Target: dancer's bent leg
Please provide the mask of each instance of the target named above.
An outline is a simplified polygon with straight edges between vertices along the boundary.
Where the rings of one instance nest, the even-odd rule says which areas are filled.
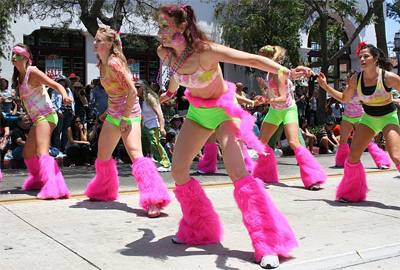
[[[253,171],[253,176],[262,180],[266,183],[279,183],[279,179],[277,167],[277,162],[276,158],[274,154],[274,150],[268,145],[267,144],[265,149],[266,155],[260,154],[259,154],[257,162]]]
[[[338,149],[335,156],[335,166],[338,167],[344,167],[345,160],[348,158],[350,152],[350,148],[348,144],[347,143],[345,144],[339,144]]]
[[[304,186],[308,189],[319,189],[319,185],[325,183],[327,176],[325,172],[321,166],[317,161],[313,155],[303,146],[299,146],[295,151],[295,157],[298,163],[299,163],[301,176]]]
[[[344,202],[358,202],[365,201],[368,190],[366,179],[366,175],[361,161],[354,164],[350,163],[346,160],[345,164],[343,177],[337,189],[336,194],[336,200]]]

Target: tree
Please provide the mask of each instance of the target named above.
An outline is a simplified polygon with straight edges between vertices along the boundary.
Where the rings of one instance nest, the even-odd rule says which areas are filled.
[[[14,40],[14,36],[12,34],[10,30],[10,23],[12,19],[10,13],[11,8],[12,9],[13,5],[12,1],[2,0],[0,0],[0,57],[4,58],[8,57],[6,55],[9,51],[10,53],[9,42],[10,40]]]
[[[367,8],[367,12],[365,13],[356,8],[359,1],[353,0],[301,0],[308,5],[308,11],[312,11],[309,14],[316,17],[317,26],[319,30],[317,39],[320,41],[321,55],[321,72],[327,74],[329,66],[336,62],[339,57],[345,52],[354,41],[364,27],[372,21],[374,14],[385,0],[378,0],[370,1],[366,0]],[[345,28],[345,20],[348,18],[353,18],[358,24],[357,28],[339,50],[332,49],[338,41],[338,39]],[[323,123],[325,118],[325,105],[326,99],[325,90],[320,88],[319,99],[317,113],[319,123]]]
[[[377,47],[381,49],[387,56],[388,54],[387,42],[386,37],[386,28],[384,12],[384,5],[382,2],[374,13],[375,19],[376,17],[375,24],[375,32],[377,43]]]
[[[300,39],[299,32],[305,22],[301,17],[301,11],[305,6],[298,1],[276,0],[232,0],[230,1],[223,1],[217,4],[215,10],[215,15],[222,29],[222,38],[224,43],[231,47],[253,53],[257,53],[260,48],[266,45],[279,45],[287,49],[288,55],[286,64],[291,64],[295,67],[299,62]]]
[[[135,26],[139,23],[153,23],[152,16],[157,8],[158,1],[154,0],[146,0],[142,1],[138,0],[59,0],[55,1],[41,0],[32,1],[20,0],[13,1],[19,8],[13,12],[18,16],[28,14],[31,20],[43,20],[47,18],[55,19],[57,27],[68,28],[75,19],[78,24],[81,21],[91,35],[95,36],[100,24],[106,25],[115,30],[119,31],[123,23],[128,28],[130,33],[137,33],[138,28]]]

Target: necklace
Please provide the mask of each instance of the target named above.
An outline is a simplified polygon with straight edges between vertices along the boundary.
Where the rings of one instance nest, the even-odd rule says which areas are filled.
[[[166,75],[162,83],[161,82],[161,86],[165,86],[166,84],[175,73],[179,70],[186,60],[188,56],[188,52],[190,51],[190,45],[188,45],[184,51],[182,53],[173,66],[171,66],[172,57],[172,53],[171,53],[167,66],[169,67],[163,71],[160,77],[164,77],[164,76],[166,72]],[[160,67],[157,77],[156,81],[159,82],[160,75],[160,71],[163,67]],[[165,60],[169,54],[168,52],[162,61],[165,64]]]

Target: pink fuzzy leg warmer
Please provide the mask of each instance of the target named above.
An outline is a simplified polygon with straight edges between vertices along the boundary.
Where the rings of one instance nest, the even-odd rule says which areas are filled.
[[[49,154],[43,155],[39,158],[40,176],[44,183],[44,185],[38,194],[37,197],[41,199],[48,199],[69,198],[70,194],[62,174],[57,164],[56,160],[52,157]]]
[[[88,184],[86,189],[84,193],[87,197],[91,199],[95,199],[103,201],[112,201],[118,199],[118,194],[119,182],[118,173],[116,165],[116,161],[112,158],[108,159],[110,160],[104,161],[96,159],[95,163],[96,175]]]
[[[335,165],[340,167],[344,167],[345,160],[348,158],[350,152],[350,148],[348,144],[347,143],[345,144],[339,144],[338,149],[335,156]]]
[[[253,176],[249,175],[234,183],[234,197],[243,216],[243,221],[249,233],[255,252],[255,258],[258,263],[264,255],[276,255],[289,256],[288,254],[293,248],[298,246],[295,236],[287,220],[281,212],[276,207],[264,188],[262,183],[259,179],[255,179]]]
[[[213,208],[211,201],[207,197],[203,189],[200,184],[196,179],[192,178],[189,182],[183,185],[176,185],[174,192],[177,199],[180,202],[183,216],[179,224],[179,228],[176,237],[180,242],[190,246],[195,245],[199,245],[215,243],[222,241],[223,232],[223,228],[220,222],[217,214]]]
[[[40,189],[44,186],[45,182],[41,179],[40,174],[40,169],[39,160],[35,154],[32,158],[28,159],[24,159],[26,165],[29,173],[28,177],[24,182],[22,186],[23,191],[24,190],[31,190]]]
[[[255,165],[256,165],[254,160],[249,156],[247,146],[244,142],[243,144],[243,153],[244,159],[246,170],[251,174],[254,169]]]
[[[190,103],[194,106],[198,108],[204,106],[208,108],[212,108],[217,107],[224,109],[230,117],[239,118],[241,119],[240,127],[237,131],[237,137],[241,138],[244,142],[259,153],[263,153],[264,149],[264,146],[262,142],[258,140],[257,136],[254,134],[253,130],[255,122],[254,118],[251,114],[244,110],[239,105],[235,103],[235,92],[236,86],[231,82],[225,81],[228,87],[228,91],[218,98],[216,99],[204,99],[197,97],[192,97],[188,88],[185,92],[185,95]]]
[[[258,159],[252,174],[255,178],[258,178],[262,180],[266,183],[279,183],[279,179],[277,167],[277,161],[274,152],[274,150],[268,145],[265,146],[265,151],[268,155],[260,154],[259,153]]]
[[[149,203],[159,204],[160,208],[162,209],[168,205],[171,201],[171,196],[153,161],[149,158],[141,157],[134,160],[132,166],[132,173],[137,183],[138,189],[140,193],[139,205],[147,212]]]
[[[391,161],[389,157],[376,143],[372,142],[368,144],[368,150],[373,159],[375,163],[378,168],[381,168],[381,166],[388,166],[390,169],[391,163]]]
[[[397,165],[396,166],[396,167],[400,173],[400,164],[399,164]]]
[[[2,172],[0,167],[0,180],[2,180]]]
[[[197,166],[197,168],[205,173],[210,174],[214,173],[218,170],[217,169],[216,163],[217,165],[218,146],[216,143],[208,144],[210,143],[205,143],[203,151],[203,156],[199,162]]]
[[[305,187],[308,189],[315,184],[322,184],[326,182],[327,176],[324,170],[311,153],[311,152],[307,150],[304,146],[299,146],[295,151],[295,157],[300,166],[300,170],[301,178]]]
[[[347,159],[345,163],[343,178],[337,188],[336,193],[336,200],[343,198],[351,202],[358,202],[365,201],[368,190],[366,179],[366,174],[363,166],[361,161],[355,164],[349,163]]]

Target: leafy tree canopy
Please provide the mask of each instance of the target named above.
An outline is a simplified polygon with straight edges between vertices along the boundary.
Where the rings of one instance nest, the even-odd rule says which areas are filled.
[[[1,57],[5,58],[7,53],[10,52],[9,43],[10,40],[14,40],[14,36],[12,34],[10,30],[10,26],[11,18],[10,11],[13,7],[13,5],[12,1],[2,0],[0,0],[0,57]]]
[[[274,0],[232,0],[228,1],[223,1],[216,5],[215,11],[215,15],[222,28],[222,38],[225,44],[231,47],[253,53],[257,53],[260,48],[266,45],[279,45],[287,49],[288,57],[284,65],[291,65],[296,66],[299,62],[299,57],[300,41],[299,30],[305,26],[305,20],[301,17],[304,4],[299,1]]]

